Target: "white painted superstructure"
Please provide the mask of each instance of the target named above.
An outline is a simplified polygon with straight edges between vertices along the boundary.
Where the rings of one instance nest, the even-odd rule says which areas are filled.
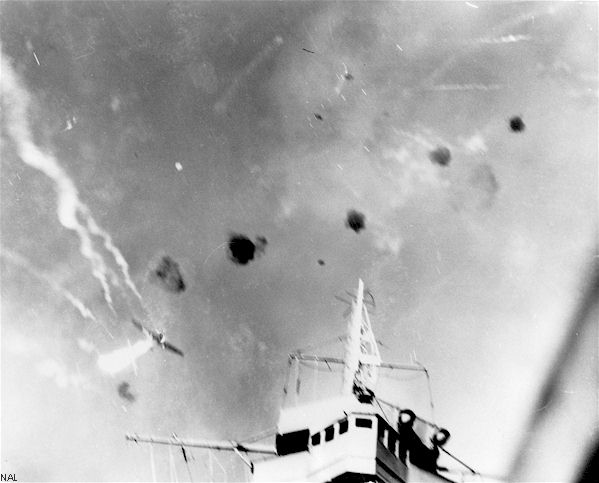
[[[139,442],[235,451],[250,468],[254,482],[366,482],[403,483],[412,481],[427,482],[451,482],[444,468],[438,466],[437,459],[443,446],[449,437],[449,432],[418,416],[410,410],[376,397],[376,391],[393,396],[393,400],[401,400],[401,394],[382,386],[379,378],[381,371],[416,371],[428,377],[428,371],[420,364],[395,364],[382,362],[364,298],[364,283],[359,279],[358,290],[351,303],[351,313],[348,319],[343,358],[311,355],[299,351],[289,355],[289,374],[284,390],[284,399],[277,425],[274,447],[234,441],[183,441],[175,437],[159,438],[129,435],[128,439]],[[301,365],[314,371],[312,385],[302,382]],[[324,367],[321,380],[317,382],[319,365]],[[250,454],[259,455],[251,461]],[[475,472],[462,463],[471,473]]]

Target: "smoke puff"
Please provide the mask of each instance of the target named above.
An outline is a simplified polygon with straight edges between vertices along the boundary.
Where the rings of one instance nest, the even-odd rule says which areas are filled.
[[[456,175],[451,185],[451,203],[454,209],[458,210],[475,211],[490,209],[493,205],[500,187],[498,180],[491,165],[486,163],[480,164],[471,164],[467,166],[456,166]]]
[[[351,229],[357,233],[359,233],[360,230],[365,229],[365,215],[355,210],[351,210],[347,212],[347,217],[345,223],[347,227]]]
[[[129,383],[124,381],[125,382],[120,383],[118,387],[118,393],[120,397],[130,402],[134,402],[136,399],[135,395],[130,392],[130,385]]]
[[[234,263],[240,265],[246,265],[249,261],[253,260],[256,255],[264,253],[266,245],[268,243],[266,238],[262,236],[256,237],[256,241],[254,242],[246,236],[242,234],[232,234],[229,239],[228,245],[229,249],[229,259]]]
[[[186,290],[186,285],[183,279],[178,263],[168,256],[164,256],[152,272],[152,279],[166,290],[173,293],[180,293]]]
[[[254,243],[256,247],[256,252],[262,254],[264,253],[266,245],[268,244],[268,242],[266,238],[262,236],[257,236],[255,241]]]
[[[194,62],[190,64],[187,70],[192,80],[194,87],[202,90],[208,94],[213,94],[217,92],[218,88],[218,79],[213,65],[209,62],[203,61],[205,62]]]
[[[450,162],[451,158],[451,154],[449,148],[442,146],[440,146],[435,149],[429,152],[429,158],[432,162],[441,166],[447,166]]]
[[[522,119],[518,116],[515,116],[511,118],[509,122],[510,128],[513,132],[520,132],[524,131],[525,128],[525,124]]]
[[[479,205],[485,207],[489,207],[493,202],[496,194],[499,189],[499,184],[491,166],[487,164],[482,164],[473,169],[469,176],[469,184],[474,188],[482,193],[482,197]]]

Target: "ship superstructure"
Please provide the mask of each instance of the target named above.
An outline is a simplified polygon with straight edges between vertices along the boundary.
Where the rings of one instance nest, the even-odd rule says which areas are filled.
[[[442,448],[449,438],[449,432],[418,416],[411,410],[377,397],[379,372],[383,370],[421,372],[428,378],[427,370],[420,364],[390,364],[382,361],[364,298],[364,283],[359,279],[357,294],[351,300],[343,358],[320,356],[296,352],[289,355],[289,370],[284,392],[284,400],[277,425],[274,446],[228,441],[193,441],[176,438],[156,438],[127,434],[127,439],[139,442],[235,451],[250,468],[253,481],[363,482],[456,481],[445,468],[438,467],[438,459],[441,452],[448,454],[471,474],[476,472]],[[312,398],[303,398],[300,371],[302,364],[325,365],[330,373],[343,374],[336,390],[335,381],[312,387]]]

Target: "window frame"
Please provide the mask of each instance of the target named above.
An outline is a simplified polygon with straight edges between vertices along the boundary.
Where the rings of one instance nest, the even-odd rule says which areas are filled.
[[[354,423],[355,427],[357,428],[372,429],[373,427],[373,422],[372,418],[364,417],[356,417]]]
[[[322,436],[320,432],[311,435],[310,439],[310,443],[312,447],[321,445],[322,443]],[[316,442],[313,441],[317,440],[316,441]]]
[[[335,424],[330,424],[332,425],[328,426],[323,430],[324,434],[324,443],[329,442],[333,440],[335,436]]]

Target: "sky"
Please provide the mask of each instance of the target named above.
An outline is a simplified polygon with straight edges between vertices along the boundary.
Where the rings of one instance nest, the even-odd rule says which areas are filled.
[[[580,298],[596,252],[597,142],[597,4],[588,2],[241,2],[1,2],[0,8],[2,118],[0,199],[2,472],[16,473],[19,481],[151,481],[149,448],[125,442],[125,432],[195,438],[240,439],[276,425],[289,352],[343,335],[345,305],[334,297],[364,281],[377,303],[371,320],[385,361],[406,363],[416,356],[431,372],[437,422],[453,433],[447,448],[482,473],[505,475],[547,368]],[[197,451],[189,467],[195,480],[242,480],[245,469],[235,456]],[[189,477],[179,452],[157,447],[154,454],[156,478]],[[133,316],[165,334],[186,356],[150,348],[130,321]],[[242,265],[231,259],[227,241],[236,234],[261,243],[254,259]],[[156,272],[165,256],[174,261],[184,285],[163,282]],[[104,357],[131,345],[135,362],[110,371]],[[356,233],[344,224],[349,209],[365,214],[365,228]],[[438,147],[450,150],[449,163],[435,162]],[[513,132],[509,120],[519,115],[526,128]]]

